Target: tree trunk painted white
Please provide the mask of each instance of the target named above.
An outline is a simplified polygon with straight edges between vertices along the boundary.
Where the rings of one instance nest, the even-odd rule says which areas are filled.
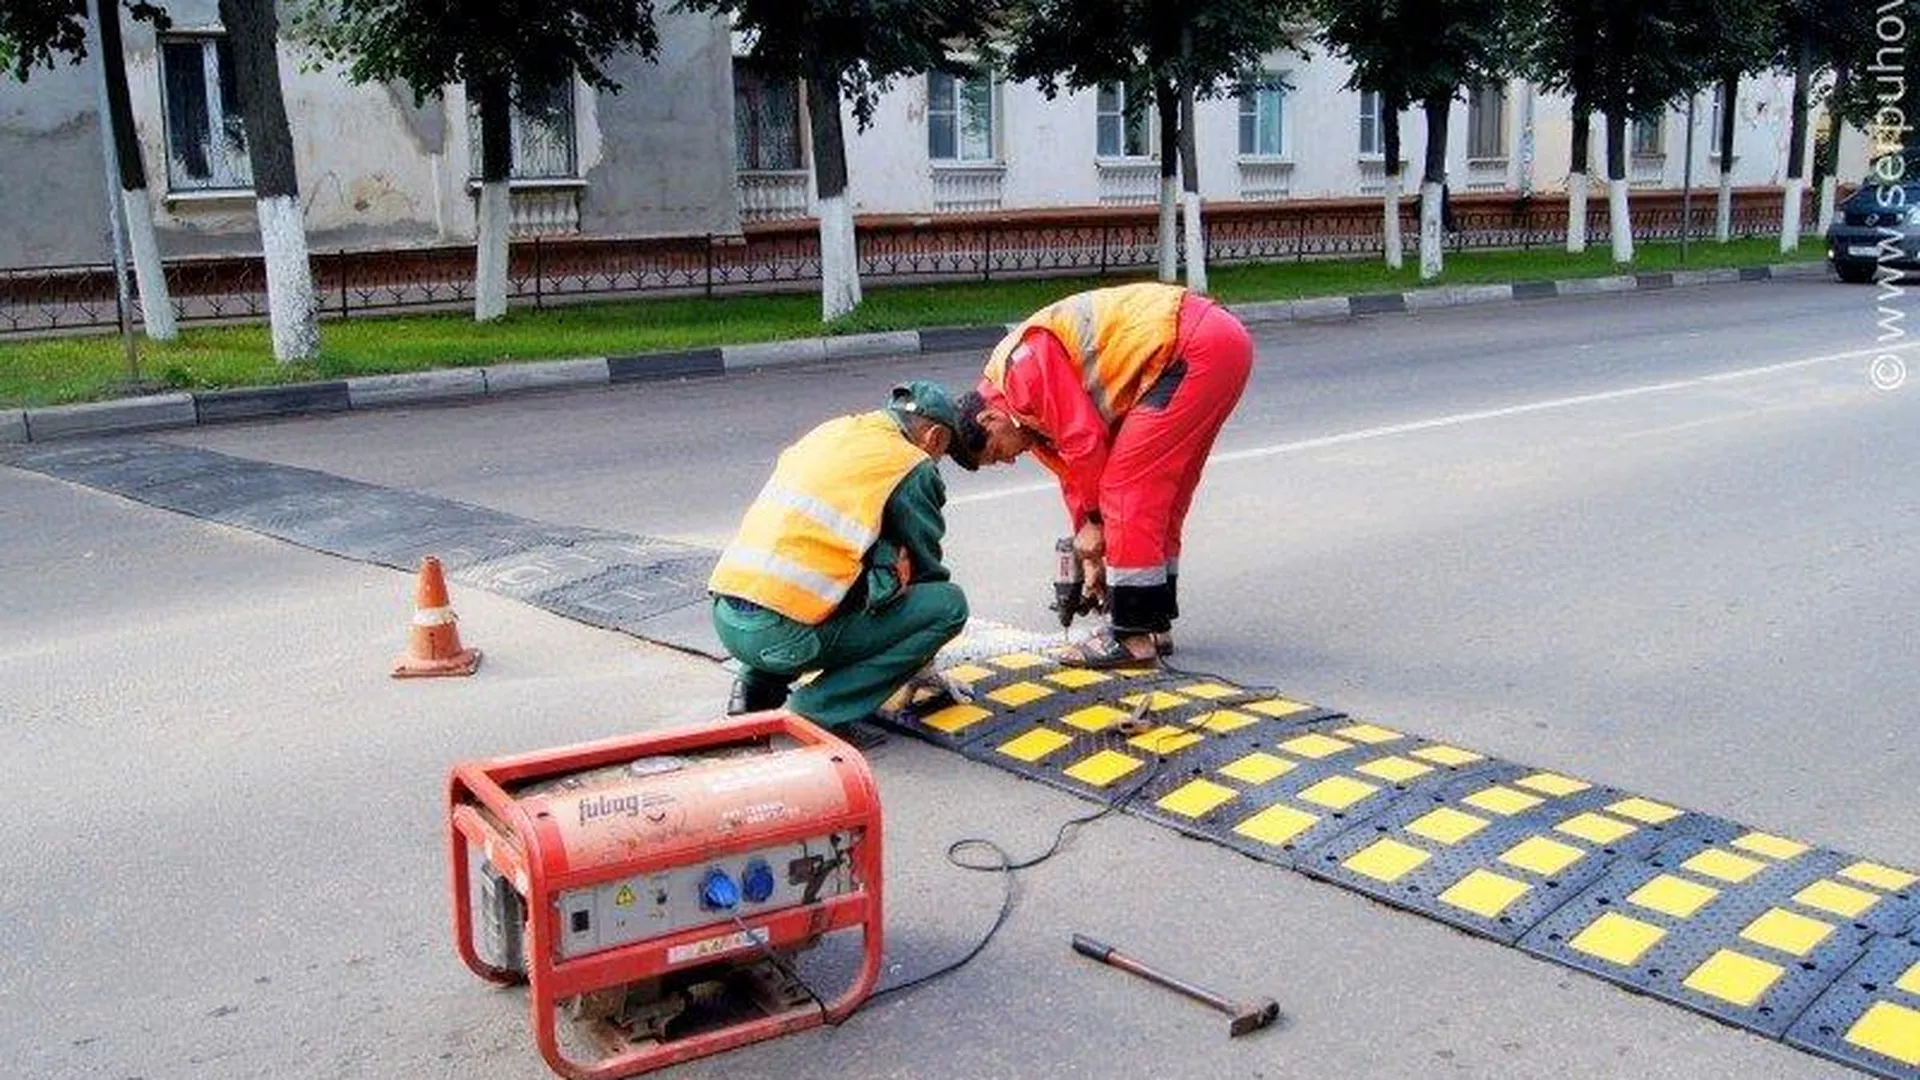
[[[1403,267],[1403,243],[1400,208],[1402,192],[1402,175],[1397,171],[1385,178],[1385,188],[1383,198],[1383,212],[1386,265],[1395,271]]]
[[[1837,188],[1836,176],[1829,174],[1821,178],[1815,229],[1823,232],[1833,220],[1836,212]]]
[[[152,213],[147,191],[143,188],[121,191],[138,288],[143,321],[147,336],[154,341],[172,341],[178,337],[177,325],[154,233]]]
[[[1588,201],[1590,185],[1587,174],[1578,172],[1569,175],[1568,184],[1569,208],[1566,249],[1570,253],[1580,253],[1585,251],[1587,244],[1587,229]]]
[[[820,199],[818,204],[822,283],[822,320],[829,321],[851,313],[863,301],[858,271],[855,226],[851,205],[843,192],[835,197]]]
[[[1177,176],[1162,176],[1160,196],[1159,239],[1159,260],[1158,277],[1161,282],[1174,283],[1178,277],[1179,249],[1176,240],[1176,223],[1178,219],[1179,182]]]
[[[511,226],[511,185],[505,181],[481,183],[478,205],[474,307],[474,320],[482,322],[503,317],[507,311],[508,237]]]
[[[1634,244],[1628,196],[1629,181],[1624,178],[1614,179],[1610,177],[1608,194],[1609,202],[1609,220],[1613,261],[1622,265],[1631,263],[1634,257]]]
[[[1715,236],[1718,243],[1728,243],[1731,239],[1732,179],[1731,169],[1723,168],[1720,173],[1717,196]]]
[[[1443,237],[1441,212],[1442,184],[1429,181],[1423,183],[1421,188],[1420,277],[1422,281],[1436,278],[1443,271]]]
[[[256,205],[263,246],[274,357],[283,364],[311,360],[318,351],[319,338],[313,286],[301,208],[293,195],[259,199]]]
[[[1192,292],[1205,294],[1208,288],[1204,230],[1202,215],[1202,201],[1199,192],[1183,192],[1186,274],[1186,286]]]
[[[1780,247],[1781,253],[1790,253],[1797,249],[1800,239],[1804,179],[1795,177],[1786,181]]]

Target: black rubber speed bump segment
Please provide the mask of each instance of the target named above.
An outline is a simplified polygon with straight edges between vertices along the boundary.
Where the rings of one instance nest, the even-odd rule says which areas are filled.
[[[1490,764],[1482,755],[1414,736],[1375,723],[1337,715],[1324,716],[1301,723],[1267,723],[1239,731],[1180,768],[1156,777],[1129,806],[1128,811],[1193,835],[1202,836],[1262,860],[1288,866],[1300,864],[1310,850],[1423,791]]]
[[[1879,938],[1872,925],[1910,918],[1913,900],[1857,880],[1861,869],[1875,864],[1719,819],[1701,817],[1642,860],[1621,863],[1544,920],[1519,942],[1519,948],[1776,1039]]]
[[[1696,815],[1572,777],[1502,762],[1489,765],[1403,801],[1315,849],[1301,864],[1301,870],[1398,906],[1510,944],[1623,858],[1636,858],[1657,848]]]
[[[1911,936],[1877,940],[1864,956],[1803,1013],[1786,1034],[1786,1042],[1797,1047],[1864,1070],[1892,1076],[1920,1077],[1920,939]]]

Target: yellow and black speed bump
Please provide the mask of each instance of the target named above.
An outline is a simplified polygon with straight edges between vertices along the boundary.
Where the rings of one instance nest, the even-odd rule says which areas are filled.
[[[1802,1014],[1785,1036],[1788,1043],[1861,1069],[1885,1074],[1899,1070],[1920,1071],[1920,925],[1908,937],[1878,940],[1867,953]]]
[[[1112,704],[1139,690],[1152,690],[1169,683],[1168,675],[1153,669],[1094,671],[1065,668],[1035,651],[1008,651],[946,667],[941,673],[951,682],[967,688],[969,701],[939,700],[888,718],[893,726],[917,737],[1001,764],[1011,764],[992,757],[990,751],[1008,738],[1093,707]],[[1079,732],[1096,733],[1103,727],[1083,723]]]
[[[1679,830],[1701,827],[1699,816],[1572,777],[1501,762],[1459,779],[1440,790],[1407,800],[1316,849],[1300,867],[1308,873],[1496,940],[1512,943],[1622,858],[1634,858],[1654,850]]]
[[[1336,716],[1277,729],[1267,726],[1250,727],[1155,777],[1128,806],[1129,811],[1188,833],[1206,837],[1260,859],[1295,866],[1306,851],[1402,803],[1491,763],[1483,756],[1358,719]]]
[[[1717,819],[1703,819],[1712,827],[1688,829],[1643,859],[1622,864],[1563,905],[1518,943],[1522,949],[1777,1038],[1880,937],[1875,924],[1899,929],[1912,917],[1914,899],[1873,883],[1892,884],[1896,870]]]

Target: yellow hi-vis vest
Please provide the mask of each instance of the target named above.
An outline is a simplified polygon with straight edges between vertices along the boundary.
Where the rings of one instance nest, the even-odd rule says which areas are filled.
[[[1176,348],[1179,311],[1187,289],[1155,282],[1097,289],[1069,296],[1037,312],[1008,335],[994,349],[984,370],[985,379],[1004,392],[1007,362],[1029,330],[1037,327],[1051,332],[1066,348],[1069,358],[1099,413],[1110,424],[1130,410],[1171,361]]]
[[[723,552],[709,582],[709,592],[748,600],[805,624],[818,625],[834,611],[863,572],[863,557],[878,537],[886,503],[904,477],[929,456],[904,438],[891,413],[877,411],[834,419],[819,426],[781,453],[772,476],[749,508],[738,534]]]

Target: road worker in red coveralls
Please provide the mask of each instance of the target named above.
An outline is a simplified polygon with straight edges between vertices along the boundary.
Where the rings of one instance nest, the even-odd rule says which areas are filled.
[[[1175,285],[1148,283],[1098,289],[1065,297],[1028,318],[993,349],[980,384],[955,402],[962,424],[955,458],[982,464],[1007,464],[1029,451],[1057,477],[1073,528],[1075,552],[1085,567],[1088,595],[1105,603],[1110,625],[1094,638],[1065,650],[1058,659],[1072,666],[1106,668],[1151,664],[1171,650],[1170,624],[1178,616],[1177,587],[1183,523],[1215,438],[1239,399],[1250,373],[1253,349],[1246,328],[1219,304]]]

